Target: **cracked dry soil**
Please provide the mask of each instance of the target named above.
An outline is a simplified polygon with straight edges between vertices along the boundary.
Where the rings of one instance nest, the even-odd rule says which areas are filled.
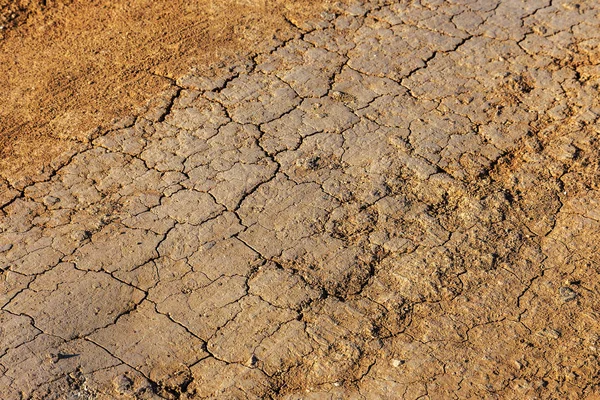
[[[595,1],[540,0],[383,2],[375,0],[333,7],[318,19],[293,25],[290,37],[259,53],[207,75],[194,72],[170,81],[170,90],[151,101],[145,110],[89,137],[53,161],[54,169],[34,182],[10,176],[1,183],[0,246],[0,397],[4,399],[124,399],[600,399],[600,247],[600,125],[600,5]]]

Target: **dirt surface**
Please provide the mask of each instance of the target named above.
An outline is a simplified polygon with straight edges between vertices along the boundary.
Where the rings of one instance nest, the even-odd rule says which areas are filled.
[[[289,37],[293,23],[317,16],[328,7],[328,1],[296,0],[292,2],[283,0],[167,1],[143,0],[0,0],[0,73],[2,85],[0,96],[0,176],[17,173],[36,176],[61,152],[73,147],[76,142],[85,142],[97,131],[103,132],[114,118],[129,115],[168,87],[172,78],[188,72],[191,66],[203,70],[209,65],[220,63],[225,67],[230,58],[265,50]]]
[[[487,1],[381,3],[376,1],[333,6],[318,18],[290,25],[286,39],[259,53],[219,67],[172,76],[163,95],[153,97],[145,109],[93,134],[51,160],[54,168],[34,184],[13,173],[2,184],[0,227],[0,397],[4,399],[122,398],[154,399],[600,399],[600,186],[600,7],[597,2],[491,0]]]

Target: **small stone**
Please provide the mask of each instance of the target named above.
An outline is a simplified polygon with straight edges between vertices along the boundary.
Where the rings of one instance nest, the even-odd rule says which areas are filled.
[[[343,92],[337,91],[333,91],[330,96],[333,100],[343,102],[349,102],[356,101],[355,97],[349,94]]]
[[[568,278],[565,280],[565,284],[566,286],[571,285],[577,285],[581,284],[581,281],[579,279],[569,278]]]
[[[542,336],[552,339],[556,340],[560,338],[562,336],[560,332],[554,329],[548,328],[545,329],[539,332],[539,335]]]
[[[0,253],[3,253],[8,251],[14,246],[11,244],[6,244],[4,245],[0,245]]]
[[[572,372],[570,372],[565,375],[566,380],[571,381],[571,382],[576,380],[577,376]]]
[[[549,386],[548,385],[548,381],[547,381],[543,379],[535,382],[534,383],[534,388],[538,389]]]
[[[325,20],[329,21],[333,20],[336,16],[335,14],[329,12],[325,12],[325,11],[320,14],[321,18],[325,19]]]
[[[247,365],[251,367],[255,366],[258,361],[258,358],[253,354],[250,358],[247,363]]]
[[[115,389],[119,394],[123,394],[127,393],[131,391],[133,386],[133,381],[128,377],[124,375],[120,375],[113,380],[113,382]]]
[[[56,204],[56,203],[60,202],[60,199],[56,197],[52,196],[47,196],[44,200],[44,204],[47,206],[51,206]]]
[[[91,236],[91,232],[87,231],[76,231],[78,232],[74,232],[71,236],[72,239],[78,241],[83,241],[89,239]]]
[[[47,355],[47,359],[52,363],[54,364],[58,362],[60,359],[60,354],[56,353],[48,353]]]
[[[403,360],[393,359],[391,363],[393,367],[398,367],[404,364],[406,362]]]
[[[575,291],[568,287],[563,287],[559,288],[559,293],[563,301],[566,302],[574,300],[577,296],[577,294]]]
[[[522,369],[523,366],[519,361],[515,361],[514,363],[516,367],[518,370]]]

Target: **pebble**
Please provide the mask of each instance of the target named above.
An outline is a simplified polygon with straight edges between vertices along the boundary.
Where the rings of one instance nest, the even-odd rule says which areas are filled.
[[[47,359],[52,363],[57,363],[60,359],[60,355],[57,353],[51,353],[47,354]]]
[[[51,206],[61,201],[60,200],[60,199],[56,197],[52,196],[47,196],[44,200],[44,204],[47,206]]]
[[[393,359],[391,362],[392,366],[394,367],[398,367],[404,364],[406,362],[403,360]]]
[[[547,337],[551,339],[557,340],[558,339],[562,336],[560,332],[554,329],[548,328],[545,329],[539,332],[539,335],[542,336]]]
[[[71,236],[72,239],[78,241],[83,241],[89,239],[91,236],[91,232],[87,231],[75,231]]]
[[[568,287],[563,287],[559,288],[559,293],[563,301],[566,302],[574,300],[577,296],[577,294],[575,291]]]
[[[133,381],[128,377],[124,375],[120,375],[113,380],[113,383],[115,388],[119,394],[123,394],[129,392],[133,387]]]
[[[13,246],[12,244],[6,244],[4,245],[0,245],[0,253],[6,252],[10,250]]]
[[[246,365],[250,367],[252,367],[256,366],[257,362],[259,361],[257,357],[253,354],[247,362]]]

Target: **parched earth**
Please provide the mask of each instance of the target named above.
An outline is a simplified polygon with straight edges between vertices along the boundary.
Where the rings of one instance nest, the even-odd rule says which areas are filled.
[[[86,141],[89,135],[109,129],[114,118],[139,114],[138,107],[166,90],[171,84],[170,80],[180,77],[192,68],[205,76],[211,75],[210,64],[221,64],[225,69],[234,59],[268,50],[297,32],[293,24],[315,17],[328,8],[329,0],[197,0],[0,0],[0,159],[0,178],[15,175],[31,177],[47,172],[49,164],[63,152],[72,149],[77,142]]]
[[[0,184],[0,399],[206,399],[600,399],[600,5],[595,1],[457,1],[377,2],[333,6],[319,18],[295,24],[288,38],[255,55],[205,72],[170,78],[169,90],[150,101],[143,112],[118,120],[109,130],[95,131],[52,160],[52,167],[35,183],[13,173]]]

